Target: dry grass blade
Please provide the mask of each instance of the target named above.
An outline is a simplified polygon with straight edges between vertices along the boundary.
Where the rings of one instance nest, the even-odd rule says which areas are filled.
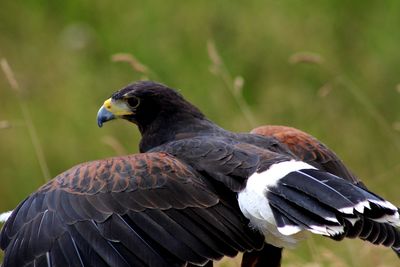
[[[157,79],[157,75],[147,66],[139,61],[134,55],[127,53],[119,53],[112,55],[111,60],[114,62],[124,62],[129,64],[135,72],[139,73],[143,75],[141,78],[142,80],[146,80],[150,78],[152,78]]]
[[[234,98],[242,113],[247,121],[251,127],[255,127],[257,124],[253,114],[247,103],[244,98],[242,93],[243,89],[244,81],[243,77],[239,76],[233,78],[223,62],[222,58],[219,54],[214,42],[210,40],[207,43],[207,48],[208,54],[212,64],[210,68],[211,73],[221,78],[221,79],[226,87],[230,92]]]
[[[1,67],[11,88],[15,91],[18,98],[18,100],[22,113],[25,123],[27,126],[30,138],[32,142],[43,176],[46,181],[50,180],[51,176],[44,154],[43,150],[41,145],[32,119],[27,105],[25,101],[22,96],[22,90],[21,90],[13,72],[11,68],[6,59],[2,58],[0,62]]]
[[[6,59],[2,58],[0,63],[1,65],[1,67],[10,85],[11,89],[13,89],[16,93],[21,94],[21,91],[18,83],[13,72],[8,63]]]
[[[238,76],[236,77],[235,78],[233,83],[234,93],[241,96],[242,92],[244,84],[244,78],[242,76]]]
[[[0,122],[0,129],[7,129],[12,127],[10,122],[5,120],[1,121]]]
[[[326,97],[330,94],[333,89],[333,87],[331,83],[329,82],[325,83],[318,91],[318,96],[322,98]]]
[[[320,64],[323,62],[323,58],[318,54],[310,52],[297,52],[289,57],[289,63],[294,64],[304,63],[313,64]]]
[[[126,53],[120,53],[112,55],[112,61],[115,62],[125,62],[129,63],[134,70],[140,73],[144,74],[148,74],[149,70],[149,68],[137,60],[133,55]]]
[[[214,42],[210,40],[207,43],[207,49],[209,57],[212,62],[213,66],[217,66],[218,67],[222,65],[222,60],[218,53]]]

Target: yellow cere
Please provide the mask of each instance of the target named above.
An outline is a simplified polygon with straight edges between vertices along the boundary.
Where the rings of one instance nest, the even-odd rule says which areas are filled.
[[[110,98],[106,100],[103,105],[109,112],[111,108],[111,98]]]
[[[120,100],[113,100],[111,97],[104,102],[103,107],[107,110],[112,113],[116,116],[130,115],[133,114],[129,107],[124,101]]]

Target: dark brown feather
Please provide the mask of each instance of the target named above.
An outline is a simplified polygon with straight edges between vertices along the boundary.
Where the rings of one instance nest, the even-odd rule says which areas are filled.
[[[161,152],[155,152],[113,158],[81,164],[61,174],[46,184],[22,202],[4,226],[1,235],[1,247],[6,252],[4,266],[18,266],[42,263],[47,259],[56,266],[86,266],[91,264],[117,266],[131,265],[138,266],[180,266],[188,262],[204,264],[211,260],[216,260],[226,255],[235,256],[237,252],[261,247],[263,242],[262,235],[248,228],[248,222],[239,211],[234,197],[228,201],[220,197],[212,186],[193,168],[167,153]],[[25,257],[15,256],[17,252]],[[228,194],[227,198],[235,196]]]

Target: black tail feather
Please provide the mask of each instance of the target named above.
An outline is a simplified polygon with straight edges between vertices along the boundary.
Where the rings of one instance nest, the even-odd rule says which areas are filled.
[[[291,172],[267,188],[266,195],[279,230],[289,225],[293,229],[299,228],[319,234],[326,235],[336,240],[340,240],[346,237],[351,238],[359,238],[373,243],[392,247],[395,252],[400,256],[400,233],[396,226],[400,225],[399,213],[397,208],[379,196],[355,185],[332,174],[315,169],[304,169]]]

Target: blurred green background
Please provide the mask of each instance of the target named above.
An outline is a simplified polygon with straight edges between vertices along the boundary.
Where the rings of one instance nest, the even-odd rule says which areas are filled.
[[[22,1],[3,1],[0,10],[0,57],[8,60],[22,91],[22,95],[12,90],[4,74],[0,74],[0,211],[10,210],[45,181],[45,175],[41,169],[37,155],[42,149],[51,177],[78,163],[123,153],[136,153],[140,136],[136,128],[123,121],[112,122],[101,129],[96,126],[96,113],[102,103],[112,92],[133,81],[147,77],[179,89],[190,100],[202,109],[207,116],[225,128],[237,131],[249,131],[252,127],[263,124],[281,124],[297,127],[313,134],[337,152],[345,162],[371,189],[399,205],[400,147],[400,1],[260,1],[230,1],[226,0],[204,1],[64,1],[26,0]],[[296,250],[286,252],[283,266],[397,266],[399,261],[392,251],[354,240],[339,243],[316,237],[305,242]],[[114,62],[110,59],[117,53],[130,53],[148,69],[138,73],[128,62]],[[35,150],[25,117],[35,128],[40,145]],[[220,266],[239,266],[237,259],[222,262]],[[239,90],[242,78],[244,82],[241,95]]]

